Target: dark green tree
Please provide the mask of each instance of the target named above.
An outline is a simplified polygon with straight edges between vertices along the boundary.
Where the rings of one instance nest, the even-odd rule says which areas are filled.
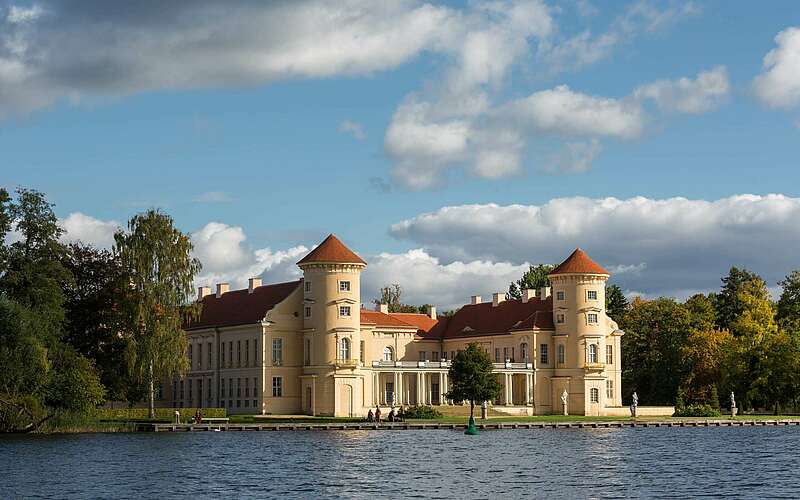
[[[668,405],[674,404],[678,389],[685,377],[686,367],[683,357],[683,352],[691,327],[689,311],[682,305],[670,298],[661,298],[653,300],[643,300],[637,297],[632,303],[620,326],[626,332],[622,339],[622,351],[625,357],[622,376],[623,394],[629,394],[636,390],[642,404]]]
[[[605,306],[607,315],[619,323],[623,318],[629,307],[629,303],[622,290],[618,285],[614,284],[606,285],[606,302]]]
[[[730,329],[731,324],[740,316],[744,307],[739,299],[741,290],[749,282],[756,279],[760,279],[757,274],[751,272],[745,269],[740,269],[736,267],[731,267],[729,274],[721,279],[723,285],[721,290],[715,297],[715,301],[717,321],[717,327],[720,329]]]
[[[11,229],[12,224],[11,205],[11,198],[8,192],[5,188],[0,187],[0,276],[6,271],[7,248],[4,243],[7,235]]]
[[[529,268],[520,279],[515,282],[510,283],[507,295],[509,299],[521,299],[522,295],[522,290],[528,289],[537,290],[543,287],[550,287],[550,282],[548,275],[556,266],[543,264],[528,267]]]
[[[470,344],[465,350],[458,352],[452,362],[448,375],[451,385],[450,390],[446,395],[447,399],[458,401],[470,401],[470,417],[474,419],[474,407],[476,403],[480,404],[484,401],[494,400],[499,396],[502,387],[493,373],[493,364],[488,354],[476,344]]]
[[[800,331],[800,270],[793,270],[785,279],[779,283],[783,289],[780,297],[777,303],[777,318],[779,325],[788,330],[793,331]]]
[[[121,300],[122,322],[126,336],[126,352],[130,373],[147,385],[150,418],[154,417],[154,398],[156,377],[173,377],[185,372],[188,362],[186,355],[187,343],[182,324],[199,313],[199,304],[190,304],[194,278],[201,268],[200,262],[191,256],[193,247],[189,237],[174,227],[172,218],[158,210],[151,210],[135,216],[129,221],[127,231],[118,231],[115,235],[115,250],[126,274],[129,286],[125,287]]]
[[[687,299],[684,304],[690,315],[691,326],[694,331],[709,331],[714,329],[716,324],[716,310],[714,300],[709,296],[701,294],[696,294]]]

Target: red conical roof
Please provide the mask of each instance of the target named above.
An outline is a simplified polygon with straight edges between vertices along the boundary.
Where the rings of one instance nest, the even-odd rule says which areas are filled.
[[[551,275],[576,273],[587,274],[591,274],[610,275],[610,273],[594,261],[581,249],[577,248],[568,258],[548,274]]]
[[[334,235],[330,234],[327,238],[296,264],[300,265],[312,263],[350,263],[366,265],[366,262],[348,248]]]

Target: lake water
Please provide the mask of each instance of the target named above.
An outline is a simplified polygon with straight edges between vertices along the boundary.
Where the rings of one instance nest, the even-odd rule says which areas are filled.
[[[800,498],[800,428],[690,428],[544,429],[483,431],[473,438],[452,430],[386,431],[346,431],[220,432],[141,434],[89,434],[50,436],[0,436],[0,498],[203,498],[207,497],[374,498],[454,497],[459,498],[616,498],[645,497],[680,498],[706,496],[733,498]]]

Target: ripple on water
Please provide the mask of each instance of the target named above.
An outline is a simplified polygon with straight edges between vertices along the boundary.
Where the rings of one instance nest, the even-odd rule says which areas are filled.
[[[151,434],[93,434],[58,436],[0,437],[0,498],[28,497],[59,498],[115,497],[120,498],[174,497],[301,498],[483,498],[492,497],[603,498],[640,497],[678,498],[708,496],[800,498],[796,473],[800,465],[800,428],[748,428],[546,429],[483,431],[476,437],[465,437],[460,431],[440,430],[380,432],[367,431]]]

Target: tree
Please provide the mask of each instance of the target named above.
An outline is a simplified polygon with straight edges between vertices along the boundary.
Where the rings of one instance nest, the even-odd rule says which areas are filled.
[[[670,298],[661,298],[647,301],[637,297],[633,301],[620,326],[626,333],[622,338],[622,351],[625,356],[622,377],[622,382],[624,393],[638,392],[642,404],[670,405],[674,403],[686,369],[683,359],[683,347],[691,329],[689,313],[683,305]]]
[[[606,286],[606,311],[607,315],[619,323],[622,319],[627,311],[629,304],[621,288],[617,284],[612,284]]]
[[[716,324],[716,311],[714,302],[711,297],[701,294],[695,294],[685,301],[685,305],[690,315],[691,326],[694,331],[709,331],[714,329]]]
[[[537,290],[543,287],[549,287],[550,285],[548,274],[554,269],[553,265],[540,264],[535,266],[530,266],[528,271],[526,271],[520,279],[515,282],[510,283],[507,295],[509,299],[521,299],[522,295],[522,290],[528,289]]]
[[[111,401],[126,400],[133,402],[138,401],[137,396],[143,392],[137,383],[125,372],[125,341],[120,335],[121,329],[119,322],[120,299],[123,295],[126,284],[124,270],[119,258],[112,252],[79,243],[71,244],[64,260],[64,266],[73,275],[73,280],[64,284],[63,291],[65,298],[66,317],[63,340],[84,356],[93,361]]]
[[[420,312],[424,313],[422,308],[426,306],[418,307],[401,303],[402,289],[399,284],[392,284],[381,288],[379,292],[379,298],[374,300],[373,303],[377,305],[384,304],[388,306],[388,311],[391,313],[416,313]]]
[[[682,349],[684,360],[687,365],[687,374],[681,386],[685,401],[690,404],[719,404],[717,390],[717,386],[721,379],[722,362],[724,358],[724,354],[734,340],[730,332],[718,330],[712,328],[705,330],[693,330]]]
[[[782,286],[783,290],[777,304],[777,318],[778,322],[781,326],[791,330],[797,330],[800,325],[800,270],[793,270],[785,279],[778,283]]]
[[[471,344],[463,351],[458,352],[452,361],[448,375],[451,385],[450,391],[446,395],[447,399],[458,401],[468,400],[470,404],[470,418],[474,419],[474,404],[496,399],[501,391],[501,386],[492,372],[493,364],[487,353],[476,344]]]
[[[130,373],[145,383],[148,389],[149,417],[154,418],[154,396],[156,376],[174,377],[185,372],[188,363],[186,357],[187,341],[182,326],[187,316],[196,317],[199,312],[199,304],[188,305],[188,299],[192,293],[194,277],[201,268],[201,263],[190,255],[193,247],[189,237],[174,227],[172,218],[158,210],[151,210],[135,216],[128,222],[128,232],[118,231],[115,235],[114,249],[120,259],[129,283],[122,298],[123,324],[125,328],[127,344],[126,352]]]
[[[742,312],[743,306],[739,299],[739,295],[744,286],[749,282],[759,278],[756,274],[744,269],[740,269],[732,266],[727,277],[722,278],[723,287],[719,294],[715,295],[717,322],[718,329],[730,329],[731,324]]]
[[[5,188],[0,187],[0,275],[4,274],[6,267],[7,249],[4,243],[7,235],[11,229],[12,224],[11,205],[11,198],[8,192]]]

